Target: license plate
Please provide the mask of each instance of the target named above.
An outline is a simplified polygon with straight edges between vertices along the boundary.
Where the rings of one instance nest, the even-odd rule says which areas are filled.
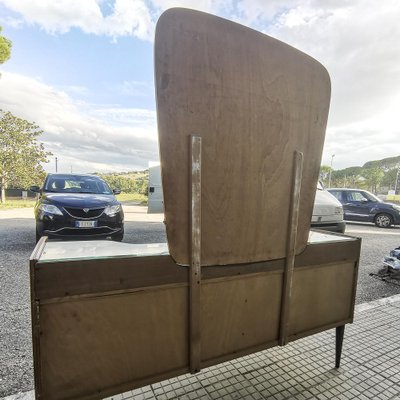
[[[97,221],[75,221],[75,227],[80,228],[93,228],[97,226]]]

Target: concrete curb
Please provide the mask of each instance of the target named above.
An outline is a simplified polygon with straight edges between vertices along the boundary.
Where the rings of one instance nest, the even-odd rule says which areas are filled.
[[[385,305],[387,305],[398,302],[400,301],[400,294],[392,296],[386,298],[382,298],[371,302],[365,303],[360,304],[355,307],[355,312],[360,312],[368,310]]]

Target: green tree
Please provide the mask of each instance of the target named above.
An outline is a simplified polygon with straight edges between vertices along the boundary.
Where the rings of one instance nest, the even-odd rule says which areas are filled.
[[[0,64],[4,63],[6,61],[10,58],[11,54],[11,50],[12,44],[10,40],[5,37],[1,35],[2,28],[0,25]]]
[[[148,177],[146,178],[142,178],[137,180],[138,192],[143,195],[148,195]]]
[[[361,175],[362,171],[362,167],[349,167],[341,170],[333,171],[332,176],[332,186],[338,187],[342,187],[361,188],[362,184]]]
[[[363,176],[366,180],[369,189],[376,194],[378,190],[378,188],[384,176],[384,172],[381,168],[377,167],[373,167],[375,168],[364,169],[363,172]]]
[[[387,171],[384,175],[381,182],[382,185],[387,187],[389,190],[393,189],[399,185],[399,181],[396,185],[396,180],[398,180],[398,179],[400,164],[399,167],[393,168]]]
[[[120,173],[109,173],[97,174],[108,183],[110,187],[114,189],[116,188],[120,189],[124,193],[135,193],[142,194],[147,196],[148,187],[149,171],[145,169],[145,171],[122,172]]]
[[[39,183],[43,180],[45,173],[41,164],[48,161],[48,157],[51,153],[45,151],[43,144],[38,142],[37,139],[43,132],[37,125],[15,116],[11,112],[0,110],[0,177],[1,203],[5,203],[5,189],[10,185],[17,187],[26,188],[31,185]]]
[[[107,182],[112,189],[119,189],[124,193],[133,193],[137,192],[136,187],[135,180],[126,176],[117,174],[99,174],[99,176]]]
[[[325,165],[321,165],[319,175],[319,179],[326,188],[328,186],[329,176],[331,172],[332,174],[333,169],[329,166]]]

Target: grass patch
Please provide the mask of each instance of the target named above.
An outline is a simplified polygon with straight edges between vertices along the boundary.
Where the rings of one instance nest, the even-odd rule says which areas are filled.
[[[136,193],[122,193],[116,196],[117,200],[123,203],[130,202],[134,202],[139,203],[145,205],[147,204],[147,196],[142,194]]]
[[[0,203],[0,210],[10,209],[15,208],[23,208],[34,207],[34,206],[36,202],[34,199],[12,199],[14,198],[8,199],[6,197],[6,202],[4,203]]]

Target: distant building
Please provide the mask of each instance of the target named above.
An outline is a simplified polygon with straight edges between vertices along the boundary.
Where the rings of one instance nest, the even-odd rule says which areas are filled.
[[[164,213],[163,199],[163,195],[161,177],[161,171],[160,164],[156,164],[158,165],[149,166],[149,174],[148,197],[148,213]]]

